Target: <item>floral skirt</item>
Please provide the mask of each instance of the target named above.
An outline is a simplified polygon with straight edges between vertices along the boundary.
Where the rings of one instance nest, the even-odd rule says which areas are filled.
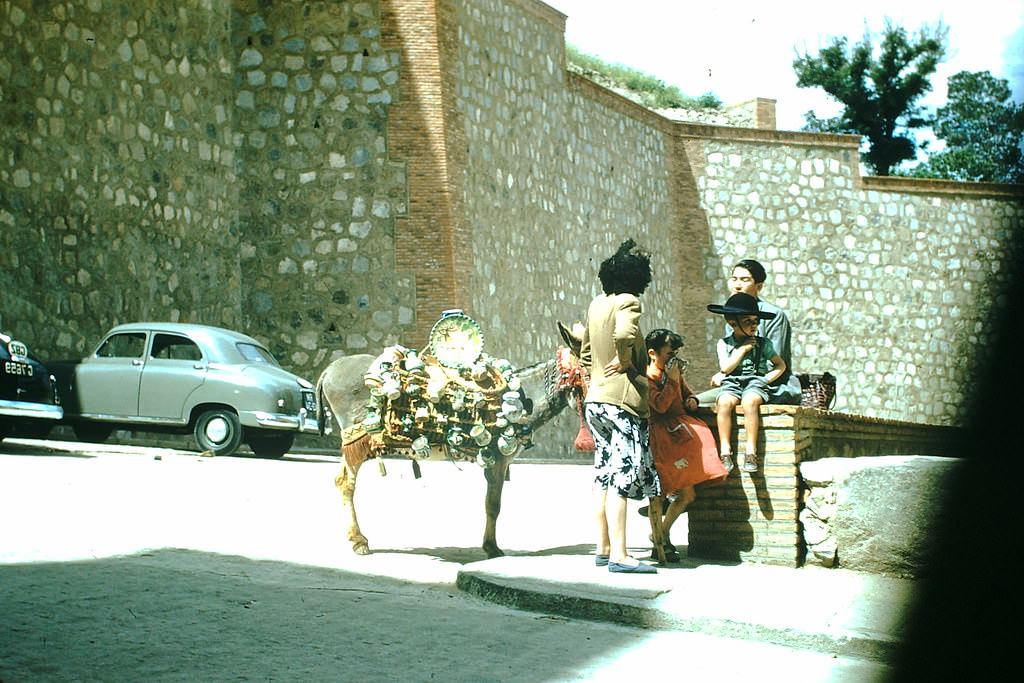
[[[649,431],[647,419],[637,417],[616,405],[603,403],[587,403],[585,411],[586,422],[595,440],[595,482],[600,488],[613,491],[619,496],[634,500],[639,500],[660,494],[660,486],[649,444]]]

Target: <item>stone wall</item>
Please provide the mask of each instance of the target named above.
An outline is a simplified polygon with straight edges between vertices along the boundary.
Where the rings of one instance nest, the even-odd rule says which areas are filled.
[[[336,352],[371,352],[395,342],[414,321],[415,298],[410,277],[398,274],[395,251],[395,216],[407,210],[405,166],[389,158],[386,130],[389,108],[398,97],[400,54],[383,47],[377,2],[261,2],[257,0],[235,0],[231,38],[236,59],[233,87],[237,152],[239,258],[244,287],[242,299],[243,325],[250,334],[271,342],[280,359],[314,379]]]
[[[628,108],[624,111],[594,105],[582,91],[566,89],[563,31],[557,17],[538,22],[537,3],[486,0],[458,3],[459,48],[454,66],[458,83],[456,100],[465,135],[467,153],[464,186],[464,210],[471,238],[467,251],[475,263],[469,276],[470,312],[479,319],[496,354],[523,363],[545,360],[558,342],[554,319],[572,321],[584,315],[591,298],[601,290],[596,268],[626,237],[634,237],[653,253],[653,267],[658,278],[643,299],[647,310],[666,319],[677,293],[671,285],[671,260],[658,246],[669,242],[673,231],[667,213],[669,191],[664,135]]]
[[[800,519],[807,563],[906,577],[926,576],[936,566],[936,535],[955,513],[949,504],[957,481],[962,478],[965,461],[959,458],[927,456],[877,456],[846,458],[826,458],[800,463],[800,474],[804,489]]]
[[[1013,230],[1022,220],[1021,188],[889,178],[864,180],[858,174],[857,138],[790,133],[733,135],[728,129],[713,131],[681,124],[683,134],[694,136],[690,147],[704,162],[699,178],[701,204],[706,213],[711,253],[704,277],[724,282],[735,260],[754,257],[766,265],[770,279],[761,295],[788,311],[794,331],[795,370],[837,374],[840,391],[835,408],[863,415],[940,424],[958,421],[963,411],[961,387],[970,380],[976,349],[986,344],[989,292]],[[706,354],[712,355],[714,339],[724,327],[719,320],[706,320]]]
[[[672,122],[564,69],[564,16],[537,0],[364,0],[187,0],[174,6],[161,2],[0,0],[0,118],[4,153],[0,161],[0,324],[48,358],[81,355],[113,323],[149,318],[233,326],[263,339],[290,370],[314,379],[333,356],[377,350],[396,342],[419,347],[442,309],[461,306],[484,325],[487,350],[522,366],[550,358],[558,342],[553,321],[580,319],[598,287],[597,266],[627,236],[653,251],[655,279],[644,299],[646,328],[672,326],[686,334],[690,383],[700,388],[714,369],[713,343],[722,332],[703,307],[725,298],[724,279],[734,260],[749,255],[767,264],[771,279],[764,296],[788,309],[794,322],[796,370],[831,370],[840,378],[838,408],[867,415],[944,424],[960,419],[960,387],[968,380],[974,349],[985,347],[989,291],[1011,228],[1021,220],[1021,188],[860,177],[855,137],[774,131],[771,99],[752,100],[750,128]],[[571,457],[572,416],[548,429],[536,452]]]
[[[397,96],[398,54],[382,49],[377,2],[278,2],[199,0],[172,5],[155,1],[72,0],[41,5],[25,0],[5,0],[0,6],[0,30],[5,46],[0,58],[0,104],[5,154],[0,169],[0,261],[3,267],[2,326],[28,341],[43,358],[81,356],[114,323],[145,319],[206,323],[238,329],[262,338],[290,369],[314,378],[333,352],[384,347],[413,324],[415,300],[410,276],[400,277],[395,264],[394,217],[408,210],[404,166],[387,158],[386,110]]]
[[[236,327],[240,324],[241,281],[237,253],[235,165],[231,94],[230,6],[220,3],[117,3],[98,0],[40,3],[6,0],[0,6],[0,111],[4,152],[0,167],[0,257],[3,326],[23,338],[43,357],[78,355],[113,323],[150,318],[198,321]]]

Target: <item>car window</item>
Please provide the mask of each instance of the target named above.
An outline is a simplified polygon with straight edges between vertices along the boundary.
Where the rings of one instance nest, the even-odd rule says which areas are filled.
[[[151,353],[151,357],[161,359],[192,361],[202,360],[202,353],[197,344],[190,339],[182,336],[163,333],[157,333],[154,339]]]
[[[241,354],[248,362],[263,363],[267,363],[271,365],[278,365],[277,361],[269,351],[259,346],[249,343],[239,342],[236,346]]]
[[[146,338],[145,332],[132,332],[130,333],[121,333],[113,335],[104,341],[96,353],[96,357],[107,358],[123,357],[128,358],[138,358],[143,356]]]

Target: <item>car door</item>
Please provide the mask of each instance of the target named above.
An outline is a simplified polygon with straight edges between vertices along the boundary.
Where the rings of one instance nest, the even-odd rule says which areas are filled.
[[[184,335],[161,332],[154,332],[150,352],[143,369],[139,397],[139,416],[143,419],[183,422],[187,421],[188,415],[184,413],[184,407],[190,394],[205,382],[207,362],[198,344]]]
[[[79,411],[82,415],[102,417],[137,418],[138,412],[139,386],[141,381],[147,337],[147,333],[143,331],[127,331],[113,334],[104,340],[93,356],[84,360],[78,367],[76,373],[76,388],[79,404]]]

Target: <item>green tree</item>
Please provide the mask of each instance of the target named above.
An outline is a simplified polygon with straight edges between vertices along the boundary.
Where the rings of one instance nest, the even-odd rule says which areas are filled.
[[[925,126],[916,102],[932,88],[929,79],[945,56],[949,30],[940,22],[933,26],[925,25],[913,37],[903,28],[886,19],[875,56],[875,37],[869,30],[859,44],[851,46],[845,37],[836,38],[816,55],[798,54],[793,63],[799,87],[820,87],[845,107],[838,117],[819,119],[812,111],[805,114],[805,130],[857,134],[865,137],[869,148],[863,157],[878,175],[888,175],[901,161],[915,157],[916,141],[908,134],[910,129]]]
[[[1024,157],[1021,147],[1024,136],[1024,105],[1013,103],[1007,81],[993,76],[989,71],[973,72],[962,71],[949,78],[946,105],[938,108],[935,116],[930,122],[937,138],[944,140],[946,144],[944,151],[930,154],[926,160],[910,171],[907,175],[965,181],[979,181],[1009,183],[1024,183]]]

